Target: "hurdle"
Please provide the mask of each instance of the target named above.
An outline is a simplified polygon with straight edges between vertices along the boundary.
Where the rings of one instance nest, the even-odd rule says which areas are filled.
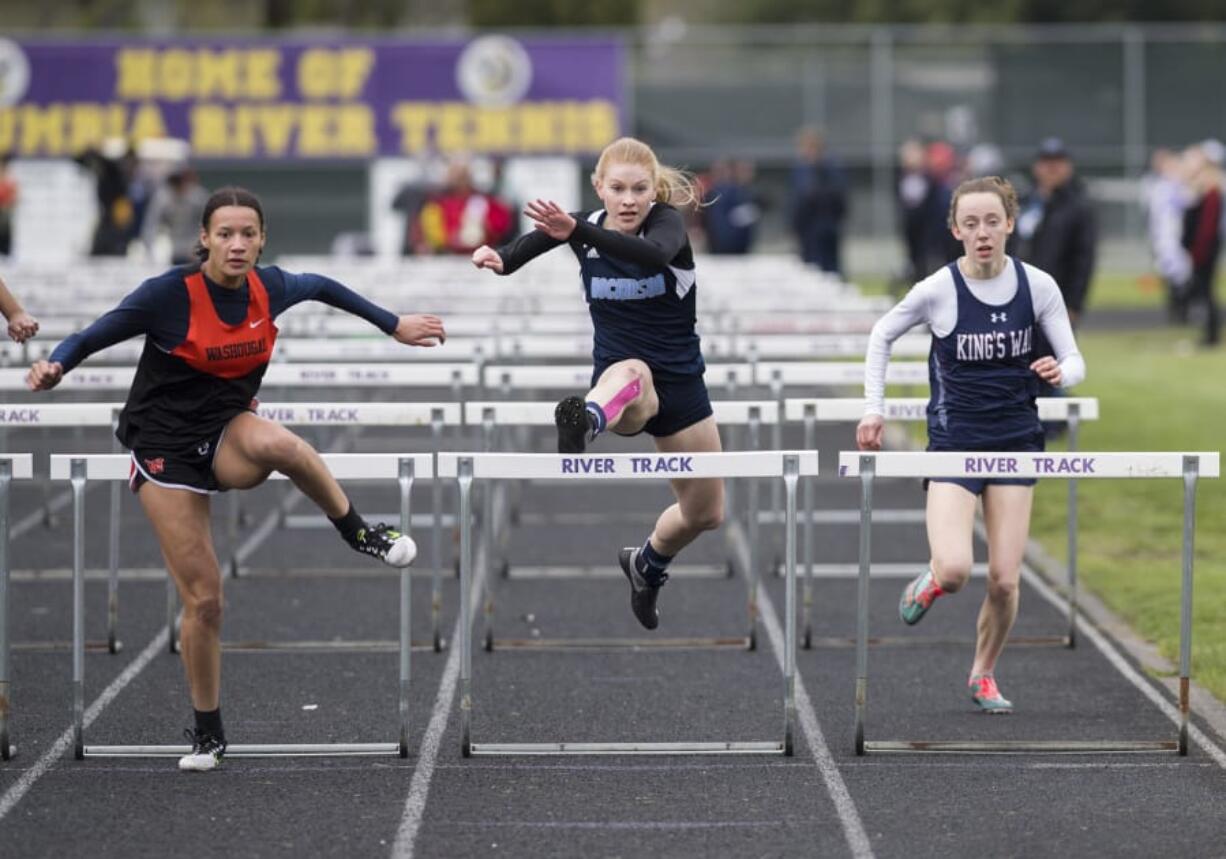
[[[26,453],[0,454],[0,760],[9,761],[16,753],[16,746],[10,744],[9,720],[12,710],[11,684],[10,677],[9,604],[8,588],[10,571],[9,566],[9,495],[12,481],[16,479],[29,479],[33,477],[32,454]]]
[[[256,411],[260,416],[290,426],[366,426],[430,427],[435,448],[439,448],[444,428],[461,425],[460,405],[452,403],[268,402],[259,404]],[[34,406],[10,407],[26,411],[26,422],[12,426],[23,428],[36,427],[115,428],[118,414],[124,405],[117,403],[51,403]],[[112,480],[110,487],[107,642],[86,642],[86,650],[106,650],[113,654],[123,649],[118,637],[119,593],[119,534],[123,486]],[[441,531],[437,524],[442,518],[441,483],[432,482],[432,526],[431,530],[432,580],[432,640],[429,647],[439,653],[443,645],[441,631],[442,586],[441,581],[442,559]],[[233,493],[226,518],[227,535],[232,551],[226,566],[231,577],[238,577],[241,565],[255,543],[250,541],[238,548],[238,493]],[[167,580],[167,616],[170,652],[177,652],[174,630],[177,611],[177,595],[173,581]],[[297,649],[303,645],[267,642],[246,642],[245,649]],[[274,512],[257,535],[261,540],[273,530],[283,517]],[[36,647],[27,645],[24,649],[58,649],[70,647],[71,643],[50,642]],[[113,446],[116,452],[122,451],[122,446],[114,439]],[[373,647],[389,647],[391,643],[372,643]],[[317,649],[319,643],[305,643]],[[10,408],[0,404],[0,411]]]
[[[1078,502],[1077,479],[1074,474],[1068,478],[1068,516],[1067,539],[1068,557],[1067,598],[1068,604],[1067,631],[1060,635],[1024,636],[1012,637],[1009,643],[1017,645],[1056,645],[1071,648],[1076,647]],[[803,421],[804,448],[816,448],[816,424],[833,422],[856,423],[864,416],[864,400],[857,398],[789,399],[784,403],[787,421]],[[1081,420],[1099,420],[1098,398],[1053,397],[1036,399],[1039,419],[1045,422],[1063,422],[1067,424],[1069,453],[1076,451]],[[813,642],[811,618],[812,596],[811,591],[814,566],[812,529],[814,518],[812,481],[806,481],[803,490],[803,520],[802,549],[804,572],[802,592],[802,609],[804,624],[802,647],[810,650]],[[889,398],[884,401],[884,420],[889,421],[920,422],[927,419],[928,400],[924,398]],[[913,637],[878,637],[871,642],[880,645],[911,645],[917,640]],[[904,566],[889,568],[882,566],[876,568],[880,574],[890,570],[895,574],[911,578],[916,567]],[[828,646],[838,646],[850,643],[851,639],[827,638],[819,643]]]
[[[758,480],[751,480],[746,520],[749,528],[747,583],[747,625],[745,635],[678,638],[567,639],[533,638],[495,638],[494,633],[494,577],[487,574],[483,614],[485,633],[483,646],[486,651],[501,649],[715,648],[756,649],[758,608],[757,597],[760,564],[757,548],[759,529],[759,503]],[[500,426],[554,426],[554,402],[494,401],[465,403],[465,421],[470,424],[480,423],[483,449],[487,453],[496,450],[495,431]],[[581,567],[512,567],[508,560],[496,561],[499,538],[507,517],[495,514],[494,492],[486,492],[482,521],[482,538],[486,546],[486,562],[499,567],[502,578],[525,578],[589,578],[603,574],[621,577],[617,568],[610,566],[597,570]],[[748,446],[752,451],[761,448],[761,427],[779,424],[779,412],[774,401],[718,400],[712,402],[714,417],[721,426],[745,427]],[[734,563],[729,559],[724,566],[698,565],[678,565],[670,568],[670,576],[690,578],[730,577]],[[733,492],[728,486],[726,501],[728,530],[735,521]]]
[[[839,455],[839,475],[861,479],[859,582],[857,616],[855,716],[855,753],[861,757],[869,752],[1088,753],[1147,752],[1174,752],[1187,756],[1189,721],[1195,493],[1199,478],[1219,478],[1219,454],[1215,452],[1114,452],[1110,453],[980,452],[902,452],[876,453],[844,451]],[[1019,478],[1067,478],[1075,474],[1083,479],[1143,479],[1182,478],[1184,486],[1183,507],[1179,709],[1181,717],[1177,740],[1110,741],[1059,740],[999,741],[965,740],[866,740],[868,629],[868,593],[871,562],[872,504],[874,480],[879,477],[980,477],[989,470]]]
[[[73,704],[75,757],[153,757],[182,756],[191,750],[185,745],[86,745],[84,739],[84,499],[88,480],[127,481],[131,459],[126,455],[102,454],[52,454],[50,461],[51,479],[70,481],[73,495]],[[399,670],[399,738],[394,743],[284,744],[239,744],[228,747],[227,754],[238,756],[398,755],[408,757],[408,733],[411,641],[410,636],[411,593],[409,567],[400,571]],[[410,518],[410,500],[413,481],[417,478],[433,479],[434,473],[431,454],[324,454],[324,461],[339,480],[397,480],[400,489],[401,527],[407,534]],[[272,479],[285,479],[283,475],[274,473]]]
[[[564,755],[769,754],[791,756],[793,752],[793,729],[796,719],[795,679],[796,653],[795,571],[796,563],[796,488],[799,477],[818,473],[817,451],[763,451],[759,452],[701,453],[680,455],[640,454],[581,455],[470,453],[439,453],[439,477],[456,478],[459,486],[461,531],[461,648],[460,690],[461,752],[463,757],[490,755]],[[783,478],[787,502],[786,543],[787,564],[783,734],[782,741],[473,743],[471,722],[474,705],[472,682],[472,613],[473,549],[471,493],[474,480],[548,479],[553,480],[638,480],[675,478],[678,473],[705,478]]]

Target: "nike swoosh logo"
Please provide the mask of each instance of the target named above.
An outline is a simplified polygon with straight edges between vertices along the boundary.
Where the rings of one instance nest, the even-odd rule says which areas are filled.
[[[253,329],[257,327],[262,324],[266,320],[260,319],[253,322],[249,323],[249,327]]]

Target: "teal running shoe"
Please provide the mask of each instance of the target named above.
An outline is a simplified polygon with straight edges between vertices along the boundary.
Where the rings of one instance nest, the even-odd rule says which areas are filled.
[[[972,699],[982,712],[989,714],[1008,714],[1013,712],[1013,704],[1000,693],[992,674],[971,675],[968,683]]]
[[[899,602],[899,615],[901,620],[908,625],[913,625],[919,622],[937,597],[941,596],[944,592],[937,583],[930,567],[908,584],[904,589]]]

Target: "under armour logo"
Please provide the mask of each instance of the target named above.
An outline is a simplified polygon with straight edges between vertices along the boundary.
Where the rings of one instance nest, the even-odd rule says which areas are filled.
[[[999,313],[994,312],[990,314],[990,318],[992,323],[1003,322],[1007,321],[1007,314],[1003,312]]]

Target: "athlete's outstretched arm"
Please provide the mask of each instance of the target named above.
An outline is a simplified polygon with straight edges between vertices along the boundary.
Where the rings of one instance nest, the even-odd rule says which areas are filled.
[[[433,346],[445,342],[445,332],[441,318],[430,314],[395,314],[370,301],[355,291],[330,278],[315,274],[292,274],[271,266],[267,271],[279,273],[282,279],[279,286],[275,277],[268,277],[270,309],[274,318],[297,303],[308,300],[316,300],[364,319],[401,343],[420,346]]]
[[[19,343],[23,343],[37,333],[39,326],[36,319],[26,312],[16,297],[10,292],[2,279],[0,279],[0,314],[7,320],[9,337]]]
[[[489,269],[499,274],[511,274],[533,259],[564,243],[564,240],[557,239],[538,231],[530,231],[497,249],[484,245],[473,252],[472,261],[477,268]]]
[[[629,235],[597,225],[584,219],[573,219],[573,227],[565,212],[551,202],[539,200],[528,204],[524,211],[537,223],[537,231],[543,231],[555,237],[566,234],[569,241],[578,241],[596,248],[609,256],[650,267],[661,268],[668,265],[684,247],[687,240],[685,224],[680,212],[671,207],[657,206],[645,219],[641,235]]]
[[[141,334],[148,334],[158,318],[157,302],[152,281],[148,281],[123,299],[120,304],[84,329],[69,336],[56,347],[48,359],[34,362],[26,380],[31,390],[46,390],[55,386],[63,376],[91,355],[114,344]]]

